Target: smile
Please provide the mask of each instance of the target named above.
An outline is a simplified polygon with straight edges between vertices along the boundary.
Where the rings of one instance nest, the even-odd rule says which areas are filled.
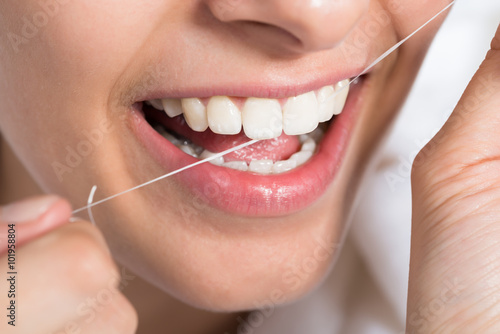
[[[133,127],[141,142],[159,164],[168,172],[206,158],[252,139],[261,140],[255,144],[211,161],[174,177],[189,189],[194,197],[211,206],[233,213],[245,215],[270,216],[287,214],[303,209],[319,198],[327,189],[339,167],[346,148],[356,112],[360,93],[367,77],[362,77],[348,88],[348,79],[293,97],[275,99],[269,98],[217,96],[206,98],[168,98],[145,100],[136,104],[137,117],[134,118]]]

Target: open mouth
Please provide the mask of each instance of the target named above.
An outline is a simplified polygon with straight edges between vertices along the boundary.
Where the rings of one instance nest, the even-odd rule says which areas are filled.
[[[265,216],[288,214],[302,209],[319,198],[331,182],[346,148],[360,89],[366,79],[362,77],[349,87],[347,80],[293,97],[277,99],[266,98],[215,96],[207,98],[167,98],[141,101],[134,128],[142,143],[167,172],[183,167],[200,159],[204,159],[253,139],[260,140],[255,144],[213,160],[176,176],[177,180],[191,189],[194,195],[210,205],[237,214]]]

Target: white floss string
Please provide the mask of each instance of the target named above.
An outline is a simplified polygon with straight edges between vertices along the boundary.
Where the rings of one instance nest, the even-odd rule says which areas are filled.
[[[146,186],[182,172],[202,164],[213,160],[228,154],[257,143],[260,140],[251,140],[251,141],[244,143],[222,152],[218,153],[213,156],[196,162],[176,170],[144,183],[93,203],[93,199],[97,186],[93,187],[89,196],[86,206],[80,208],[72,212],[72,215],[76,214],[85,210],[87,210],[91,221],[95,226],[95,222],[92,213],[91,208],[101,204],[110,200]],[[422,29],[438,17],[453,5],[457,0],[453,0],[453,1],[436,14],[430,19],[402,40],[394,45],[369,65],[358,75],[354,79],[350,80],[348,84],[340,89],[341,90],[335,92],[329,99],[333,98],[344,89],[349,86],[376,65],[383,60],[407,41]]]
[[[254,144],[260,140],[251,140],[251,141],[244,143],[222,152],[216,154],[210,157],[196,162],[171,172],[149,181],[124,191],[108,197],[94,203],[92,203],[93,198],[95,191],[96,186],[93,187],[88,201],[86,206],[73,211],[72,214],[75,214],[85,210],[88,210],[93,207],[115,198],[117,197],[146,186],[161,180],[179,173],[194,167],[202,164],[216,159],[230,153],[234,152],[243,148]],[[90,210],[88,214],[91,214]]]
[[[359,79],[362,75],[366,73],[384,59],[397,49],[403,44],[417,33],[426,26],[438,17],[455,3],[456,0],[454,0],[440,11],[436,14],[430,19],[410,34],[399,42],[397,43],[385,52],[373,62],[369,65],[358,75],[354,79],[350,80],[348,84],[342,87],[331,96],[328,99],[328,101],[332,99],[341,92],[348,87],[354,82]]]
[[[92,188],[88,198],[87,205],[88,215],[91,222],[95,227],[96,225],[92,212],[92,204],[96,189],[97,189],[97,186],[95,184]]]

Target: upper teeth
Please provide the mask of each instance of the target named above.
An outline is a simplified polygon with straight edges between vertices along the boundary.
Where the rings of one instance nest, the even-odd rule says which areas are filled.
[[[334,85],[324,87],[317,91],[310,92],[294,97],[288,98],[283,107],[277,99],[255,98],[247,98],[241,111],[228,96],[215,96],[210,98],[207,105],[197,98],[174,99],[170,98],[146,101],[158,110],[164,110],[169,117],[174,117],[183,113],[188,126],[195,131],[202,132],[209,128],[215,133],[227,135],[238,134],[242,127],[248,138],[261,140],[279,137],[284,132],[289,135],[298,135],[311,132],[317,127],[319,122],[329,121],[333,116],[341,113],[346,101],[349,89],[349,80],[344,80]]]

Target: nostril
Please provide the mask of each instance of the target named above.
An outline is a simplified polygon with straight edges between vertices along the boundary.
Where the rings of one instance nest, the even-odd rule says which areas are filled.
[[[261,32],[260,36],[261,40],[268,39],[272,39],[280,41],[278,44],[286,43],[292,45],[302,45],[302,41],[295,35],[289,31],[279,26],[263,22],[252,20],[241,20],[234,23],[239,23],[244,30],[251,31],[253,30]]]
[[[272,27],[272,25],[267,23],[256,21],[245,20],[241,22],[246,24],[255,26],[256,27],[261,27],[263,28]]]
[[[220,21],[239,29],[248,38],[247,42],[264,47],[269,50],[277,50],[294,53],[302,53],[320,51],[333,48],[338,45],[365,14],[369,9],[369,0],[239,0],[204,0],[213,16]],[[229,1],[232,5],[229,11],[224,5]]]

